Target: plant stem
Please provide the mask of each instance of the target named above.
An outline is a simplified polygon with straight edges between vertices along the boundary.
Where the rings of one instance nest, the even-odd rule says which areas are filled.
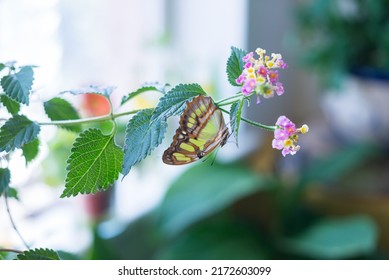
[[[14,249],[0,248],[0,252],[10,252],[19,254],[23,253],[23,251]]]
[[[233,101],[229,101],[225,103],[221,103],[220,105],[220,103],[216,104],[220,109],[221,106],[225,106],[238,102],[235,100],[231,100]]]
[[[242,117],[241,120],[250,124],[254,126],[259,127],[266,130],[270,131],[274,131],[276,128],[276,126],[270,126],[266,125],[253,121],[250,120]],[[220,110],[228,114],[230,113],[228,111],[224,109],[219,107]]]
[[[26,241],[25,241],[23,237],[17,228],[12,216],[11,213],[8,202],[8,198],[7,194],[8,190],[6,189],[5,193],[4,191],[4,196],[6,208],[9,218],[13,228],[23,243],[25,247],[29,250],[30,248]]]
[[[109,120],[113,120],[119,117],[127,115],[135,114],[144,109],[136,109],[138,110],[134,110],[120,113],[116,114],[110,114],[102,116],[88,118],[72,120],[55,121],[47,122],[39,122],[39,125],[60,125],[64,126],[68,125],[83,124],[89,123],[98,122]]]
[[[215,104],[218,106],[222,106],[226,105],[231,104],[231,103],[225,104],[223,104],[223,102],[228,101],[232,99],[234,99],[242,97],[243,95],[242,93],[238,93],[234,95],[223,99],[216,102]],[[232,103],[237,102],[236,101],[235,99]]]

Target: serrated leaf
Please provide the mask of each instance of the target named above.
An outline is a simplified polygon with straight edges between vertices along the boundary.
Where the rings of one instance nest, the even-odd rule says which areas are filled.
[[[161,97],[157,106],[154,111],[152,116],[151,121],[159,120],[165,120],[169,117],[181,114],[185,108],[186,102],[191,100],[195,97],[199,95],[206,95],[205,91],[201,87],[200,85],[196,84],[180,84],[175,87],[162,97]]]
[[[242,110],[244,102],[244,100],[243,99],[238,102],[232,104],[230,110],[230,125],[233,133],[236,140],[236,144],[238,147],[238,134],[240,125]]]
[[[20,104],[12,99],[6,95],[1,94],[3,95],[0,96],[0,100],[2,104],[6,107],[8,112],[13,115],[18,113],[20,109]]]
[[[11,177],[10,170],[7,168],[0,168],[0,196],[2,195],[4,191],[8,188],[10,181],[10,175]]]
[[[61,98],[56,97],[48,101],[44,102],[44,109],[47,115],[52,121],[69,120],[73,120],[78,119],[80,118],[78,113],[74,107],[67,101]],[[80,132],[81,130],[81,126],[79,125],[61,125],[62,128],[70,130],[76,132]]]
[[[21,103],[28,105],[29,103],[29,94],[33,84],[34,76],[33,70],[31,66],[25,66],[20,68],[20,70],[14,74],[9,75],[5,76],[1,79],[1,85],[5,93],[11,98]]]
[[[169,84],[162,85],[158,83],[154,83],[156,84],[146,84],[141,87],[138,89],[130,93],[126,96],[123,96],[121,103],[121,105],[125,104],[127,102],[133,98],[134,98],[142,93],[150,91],[156,91],[165,94],[165,89],[168,85]]]
[[[61,94],[68,93],[75,95],[86,94],[97,94],[102,95],[108,98],[111,94],[111,93],[117,88],[112,86],[108,87],[102,87],[94,85],[90,85],[90,86],[79,89],[73,90],[68,90],[61,92]]]
[[[22,149],[23,156],[25,157],[26,163],[27,164],[34,159],[38,155],[39,151],[39,140],[40,139],[36,138],[34,140],[28,143],[23,145],[21,149]]]
[[[146,109],[137,113],[129,122],[127,126],[126,133],[124,151],[124,158],[122,174],[127,176],[132,166],[138,163],[151,153],[163,140],[167,125],[165,119],[158,119],[152,122],[151,118],[153,114],[153,109]]]
[[[35,139],[39,133],[41,127],[36,123],[30,120],[26,117],[22,115],[15,115],[10,119],[1,127],[0,132],[0,152],[4,151],[8,152],[17,148],[21,148],[23,145],[28,143]]]
[[[58,253],[51,249],[38,248],[40,249],[32,249],[24,252],[20,254],[18,254],[15,260],[60,260]]]
[[[81,133],[75,142],[71,150],[71,154],[67,162],[67,168],[68,172],[66,180],[65,189],[60,197],[67,197],[74,196],[81,193],[82,194],[95,193],[99,191],[108,189],[118,177],[120,172],[123,161],[123,153],[120,147],[117,146],[114,141],[114,134],[107,135],[103,135],[101,131],[97,129],[90,129]]]
[[[234,86],[239,86],[236,82],[236,80],[241,74],[244,68],[244,63],[242,59],[247,53],[248,52],[235,47],[231,47],[231,53],[229,58],[228,58],[226,71],[229,83]]]

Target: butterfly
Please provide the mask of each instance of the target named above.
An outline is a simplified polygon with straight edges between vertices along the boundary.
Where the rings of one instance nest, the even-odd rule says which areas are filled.
[[[170,147],[164,152],[162,159],[164,163],[171,165],[181,165],[190,163],[198,160],[209,154],[216,148],[225,144],[230,134],[228,128],[225,124],[221,110],[219,110],[213,102],[211,97],[199,95],[191,101],[186,102],[186,108],[180,118],[179,125]]]

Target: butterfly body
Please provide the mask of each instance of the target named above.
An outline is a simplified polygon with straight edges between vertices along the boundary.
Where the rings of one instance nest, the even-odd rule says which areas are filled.
[[[172,165],[181,165],[190,163],[200,159],[212,152],[216,148],[225,144],[229,136],[228,126],[226,127],[222,113],[215,105],[210,97],[199,95],[190,102],[186,102],[186,108],[180,118],[179,126],[174,137],[171,145],[164,153],[162,158],[164,163]]]

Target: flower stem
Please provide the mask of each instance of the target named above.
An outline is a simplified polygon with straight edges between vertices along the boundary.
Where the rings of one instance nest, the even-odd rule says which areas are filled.
[[[29,250],[30,248],[26,241],[25,241],[23,237],[17,228],[12,216],[11,213],[8,202],[8,198],[7,194],[8,190],[6,189],[5,193],[4,191],[4,196],[6,208],[9,218],[13,228],[21,240],[25,247]]]
[[[102,116],[88,118],[71,120],[56,121],[46,122],[40,122],[37,124],[42,125],[60,125],[64,126],[69,125],[83,124],[96,122],[100,122],[108,120],[113,120],[119,117],[134,114],[144,109],[136,109],[138,110],[134,110],[120,113],[116,114],[110,114]]]
[[[10,252],[19,254],[23,253],[23,251],[14,249],[0,248],[0,252]]]
[[[238,93],[234,95],[223,99],[216,102],[214,103],[218,106],[223,106],[231,104],[237,101],[237,100],[232,101],[225,103],[223,103],[232,99],[238,99],[242,97],[243,95],[242,93],[238,92]]]
[[[266,125],[253,121],[250,120],[242,117],[241,120],[250,124],[257,127],[270,131],[274,131],[276,128],[276,126],[270,126]],[[220,110],[228,114],[230,113],[228,111],[224,109],[219,107]]]
[[[233,101],[229,101],[224,103],[217,103],[216,105],[220,108],[222,106],[226,106],[237,102],[237,100],[231,100]]]

